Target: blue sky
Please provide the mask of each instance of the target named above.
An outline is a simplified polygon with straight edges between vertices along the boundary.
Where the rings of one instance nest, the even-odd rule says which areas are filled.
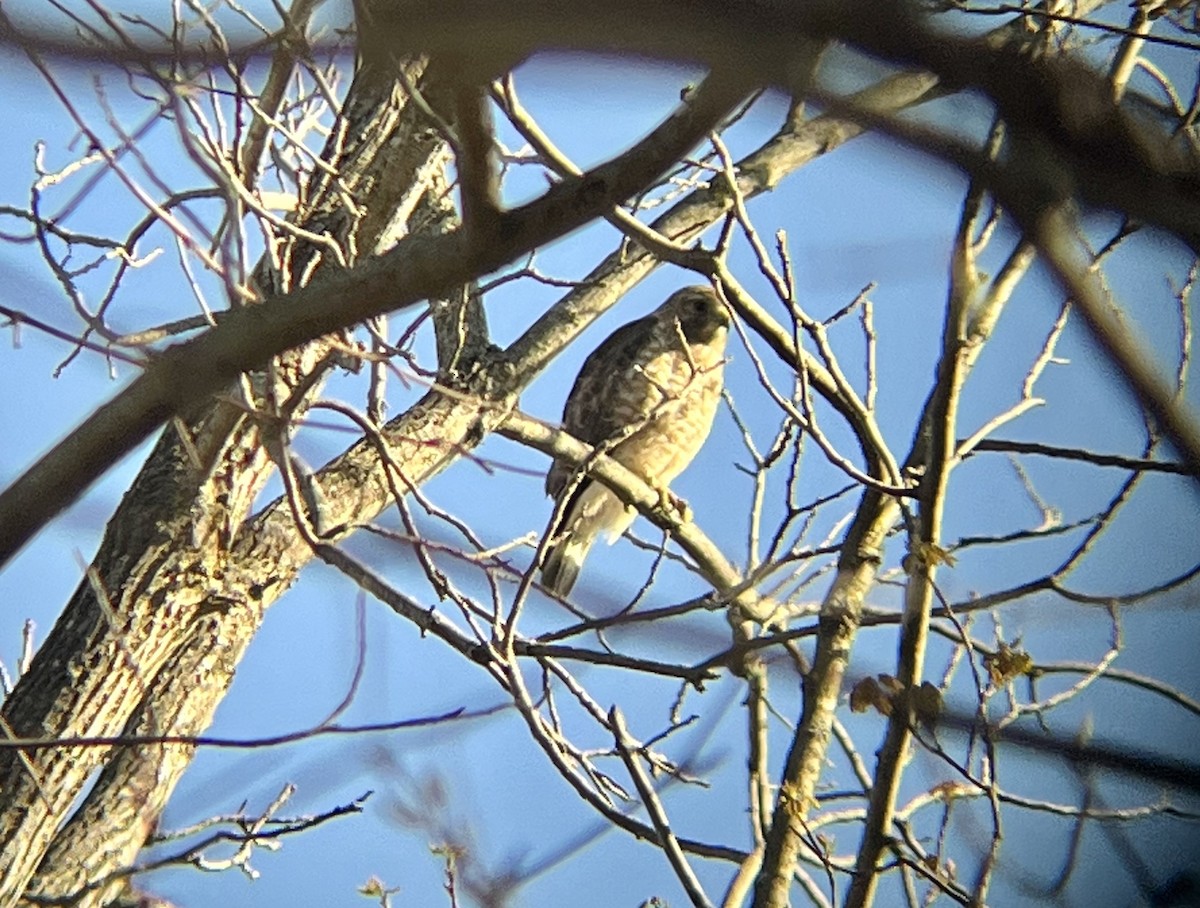
[[[599,822],[547,765],[512,711],[430,730],[317,741],[253,752],[202,750],[163,819],[179,827],[215,813],[264,807],[287,780],[299,785],[287,814],[320,811],[374,789],[365,813],[292,838],[253,862],[263,877],[178,871],[148,876],[146,886],[183,904],[365,904],[354,889],[373,875],[401,889],[395,904],[445,905],[439,860],[428,852],[440,825],[471,834],[478,862],[494,872],[536,865]],[[789,236],[802,304],[819,317],[837,311],[871,282],[879,353],[881,428],[901,460],[934,373],[946,291],[947,260],[966,183],[958,173],[883,140],[867,137],[811,164],[750,208],[766,237],[782,226]],[[344,722],[369,722],[502,705],[504,696],[479,669],[409,627],[327,567],[314,564],[268,615],[210,732],[223,737],[259,737],[312,726],[344,697],[363,652],[364,677]],[[679,68],[552,57],[532,61],[517,76],[523,100],[563,149],[585,166],[611,155],[655,124],[693,74]],[[131,377],[123,365],[112,380],[98,356],[84,355],[53,379],[64,345],[26,328],[0,351],[0,482],[7,482]],[[25,618],[36,620],[42,640],[95,549],[105,522],[145,456],[146,447],[126,458],[0,573],[0,658],[12,671]],[[1036,392],[1047,401],[998,435],[1138,455],[1138,416],[1077,325],[1070,323]],[[746,848],[741,689],[726,675],[685,702],[702,719],[663,747],[679,760],[695,755],[713,787],[671,789],[666,800],[677,832]],[[1072,584],[1088,591],[1124,592],[1170,576],[1196,562],[1196,487],[1182,479],[1151,476]],[[551,506],[540,486],[546,458],[495,437],[477,453],[522,469],[489,475],[461,461],[424,490],[496,545],[544,528]],[[656,850],[611,831],[575,859],[535,879],[514,904],[635,905],[655,894],[681,905],[685,898]],[[1015,296],[965,395],[960,436],[1015,402],[1020,380],[1058,312],[1061,295],[1036,268]],[[7,134],[0,146],[0,204],[27,204],[34,143],[44,139],[52,165],[71,160],[69,121],[20,58],[5,54]],[[738,564],[745,561],[747,480],[733,466],[747,461],[735,423],[723,412],[704,451],[672,488],[692,504],[699,524]],[[1168,280],[1182,285],[1191,262],[1180,245],[1143,233],[1115,255],[1109,272],[1112,288],[1169,364],[1178,345],[1179,325]],[[1090,720],[1098,737],[1186,755],[1197,718],[1104,680],[1054,716],[1066,735]],[[1161,677],[1196,697],[1194,587],[1127,610],[1120,667]],[[1041,519],[1000,454],[969,460],[952,478],[945,539],[1034,528]],[[1099,659],[1111,629],[1102,611],[1036,595],[1001,613],[1004,640],[1020,639],[1039,661]],[[523,410],[554,421],[582,358],[614,327],[647,311],[694,276],[664,267],[587,331],[521,399]],[[968,551],[940,577],[945,595],[956,601],[998,589],[1049,568],[1079,537]],[[1028,458],[1022,461],[1034,486],[1071,521],[1095,512],[1113,494],[1124,474],[1089,466]],[[70,331],[78,323],[32,245],[0,246],[4,302]],[[652,558],[625,540],[589,558],[575,600],[589,612],[613,611],[639,589]],[[126,329],[194,311],[168,245],[158,263],[136,273],[113,320]],[[676,686],[583,667],[578,672],[600,704],[620,703],[636,733],[648,735],[663,723]],[[723,618],[707,615],[658,632],[613,634],[622,649],[684,662],[700,661],[728,644]],[[1018,810],[1008,820],[1005,865],[1048,879],[1040,857],[1063,854],[1070,825]],[[521,281],[488,298],[493,340],[510,343],[559,293]],[[557,277],[577,280],[613,247],[614,231],[603,224],[580,232],[539,255],[539,267]],[[1075,899],[1103,891],[1129,902],[1136,892],[1107,840],[1089,827]],[[1001,766],[1003,784],[1028,794],[1077,804],[1080,780],[1044,761],[1011,756]],[[743,350],[733,342],[727,385],[758,442],[765,444],[778,421]],[[347,545],[407,592],[434,604],[408,553],[362,534]],[[98,186],[76,227],[120,232],[142,212],[110,176]],[[131,102],[117,73],[77,69],[64,75],[74,100],[98,122],[92,79],[99,75],[124,123],[136,124],[146,108]],[[893,667],[896,637],[891,629],[864,631],[856,647],[850,680]],[[784,105],[766,97],[728,137],[736,155],[754,147],[776,128]],[[446,792],[442,812],[425,809],[433,828],[414,828],[396,807],[436,778]],[[804,453],[802,494],[814,499],[844,481],[811,443]],[[196,180],[161,126],[146,145],[174,186]],[[662,606],[703,592],[697,579],[671,568],[642,607]],[[350,443],[345,432],[310,430],[298,446],[314,466]],[[796,678],[781,659],[771,674],[780,713],[794,720],[800,708]],[[861,338],[850,318],[831,331],[851,377],[861,377]],[[946,778],[946,768],[922,753],[914,759],[902,800]],[[868,762],[884,730],[880,716],[844,716]],[[739,279],[769,305],[766,286],[742,242],[730,261]],[[1102,785],[1109,806],[1155,802],[1159,795],[1146,785]],[[1179,848],[1143,849],[1158,880],[1197,848],[1179,839]],[[526,617],[526,633],[568,622],[560,607],[538,599]],[[996,904],[1018,904],[1026,895],[1017,872],[1001,872],[994,891]],[[819,542],[857,501],[854,496],[821,512],[810,539]],[[695,861],[701,879],[718,899],[730,872],[727,865]],[[1181,827],[1152,822],[1127,828],[1134,842],[1181,835]],[[362,380],[344,376],[330,384],[329,396],[360,403]],[[869,601],[879,608],[896,608],[900,588],[882,585]],[[950,656],[945,644],[932,644],[929,673],[936,680]],[[974,845],[978,815],[963,808],[963,848]],[[566,720],[591,747],[607,745],[576,716]],[[774,729],[774,766],[779,766],[788,740],[781,721]],[[970,709],[961,669],[947,699]],[[828,776],[835,789],[852,781],[840,759]],[[393,383],[392,415],[415,396]],[[853,828],[839,828],[838,853],[854,850]],[[852,451],[831,415],[822,413],[833,438]],[[1105,238],[1114,220],[1098,216],[1088,225]],[[801,598],[819,600],[828,581],[819,578]],[[883,567],[895,570],[904,549],[893,544]],[[653,544],[657,531],[641,520],[633,531]],[[365,650],[355,641],[359,607],[365,620]],[[474,590],[480,579],[458,570],[454,578]],[[980,617],[975,631],[987,640],[990,619]],[[532,550],[523,548],[512,561],[527,566]]]

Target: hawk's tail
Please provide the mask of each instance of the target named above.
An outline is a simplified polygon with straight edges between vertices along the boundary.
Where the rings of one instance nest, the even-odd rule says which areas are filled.
[[[587,480],[575,494],[554,532],[556,539],[547,549],[542,564],[542,581],[546,587],[561,597],[567,596],[575,583],[588,552],[601,535],[607,534],[610,544],[621,536],[633,520],[636,512],[626,506],[600,483]]]
[[[592,538],[582,539],[576,534],[569,533],[562,541],[546,550],[541,572],[543,585],[560,597],[567,597],[575,583],[592,542]]]

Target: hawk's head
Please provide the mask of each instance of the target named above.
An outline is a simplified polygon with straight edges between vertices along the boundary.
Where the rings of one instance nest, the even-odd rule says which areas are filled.
[[[728,327],[730,320],[728,312],[712,288],[707,286],[690,286],[675,292],[662,306],[659,311],[668,320],[677,322],[688,344],[705,344],[711,342],[717,334]]]

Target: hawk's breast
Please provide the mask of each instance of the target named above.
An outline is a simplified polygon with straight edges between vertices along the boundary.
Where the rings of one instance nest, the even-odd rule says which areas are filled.
[[[639,366],[633,365],[624,370],[610,399],[620,416],[618,421],[629,428],[629,436],[612,450],[612,456],[653,485],[665,486],[680,473],[695,456],[709,434],[719,401],[722,384],[723,345],[691,345],[685,350],[677,344],[665,344]]]

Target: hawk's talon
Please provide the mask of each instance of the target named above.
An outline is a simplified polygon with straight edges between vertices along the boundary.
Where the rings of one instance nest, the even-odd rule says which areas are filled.
[[[651,485],[657,493],[659,498],[656,509],[667,517],[674,517],[681,523],[687,523],[692,521],[694,515],[687,501],[674,493],[666,486]]]

